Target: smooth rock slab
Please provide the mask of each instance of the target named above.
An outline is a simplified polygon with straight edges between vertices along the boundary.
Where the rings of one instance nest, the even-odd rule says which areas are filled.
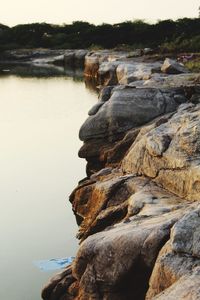
[[[183,90],[179,89],[160,89],[160,90],[149,88],[137,89],[126,87],[113,90],[111,98],[101,107],[95,115],[88,118],[82,126],[79,133],[79,136],[82,141],[86,141],[92,139],[103,138],[123,133],[134,127],[140,126],[165,113],[172,112],[177,108],[179,103],[176,102],[177,94],[181,96],[182,102],[186,101]]]

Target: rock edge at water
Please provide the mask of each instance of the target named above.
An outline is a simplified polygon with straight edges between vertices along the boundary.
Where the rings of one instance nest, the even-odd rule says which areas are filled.
[[[200,271],[200,106],[199,74],[191,74],[176,62],[169,61],[162,62],[129,57],[123,53],[112,53],[108,51],[85,54],[85,76],[96,77],[102,87],[99,102],[89,111],[89,117],[80,129],[80,138],[84,143],[78,155],[87,160],[87,176],[71,194],[70,199],[79,227],[78,237],[81,243],[73,265],[51,280],[43,290],[42,294],[43,300],[121,300],[164,299],[169,300],[200,299],[199,279]],[[165,73],[176,73],[180,75],[169,75]]]

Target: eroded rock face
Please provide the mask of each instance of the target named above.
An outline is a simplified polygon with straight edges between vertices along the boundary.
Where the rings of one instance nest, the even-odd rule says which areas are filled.
[[[200,237],[199,224],[199,218],[200,209],[194,207],[198,205],[193,205],[193,207],[188,208],[189,212],[174,225],[171,231],[171,237],[169,241],[160,252],[157,260],[150,280],[150,284],[148,292],[146,296],[146,300],[151,299],[172,299],[176,296],[177,299],[199,299],[200,294],[199,284],[200,274],[199,272],[200,268],[199,249],[198,251]],[[197,246],[197,250],[195,252],[195,246]]]
[[[177,75],[155,74],[143,65],[141,70],[151,72],[150,79],[146,80],[142,76],[127,86],[119,85],[115,87],[111,86],[101,89],[99,101],[89,112],[89,117],[80,129],[80,137],[84,144],[78,155],[87,159],[87,178],[81,181],[69,198],[79,226],[80,249],[72,266],[58,277],[53,278],[43,291],[43,299],[48,300],[147,300],[160,299],[171,300],[200,299],[200,210],[199,206],[200,192],[200,169],[199,164],[200,142],[200,89],[198,85],[197,74],[185,74]],[[99,65],[103,84],[114,84],[122,58],[106,51],[102,53],[91,53],[88,58],[89,75],[99,76]],[[127,80],[130,73],[121,70],[123,80]],[[135,66],[130,66],[131,72],[135,73]]]
[[[103,74],[109,75],[108,74],[108,73],[112,74],[113,71],[115,66],[115,61],[118,60],[125,58],[127,55],[127,53],[121,52],[112,52],[107,50],[103,50],[101,51],[93,52],[93,51],[88,53],[85,58],[85,70],[84,72],[85,76],[92,77],[98,77],[98,73],[100,66],[102,71],[101,81],[102,79],[103,81]],[[113,64],[111,63],[114,62]],[[107,65],[108,62],[108,67]]]
[[[185,103],[187,100],[182,89],[167,89],[159,90],[150,88],[144,89],[136,89],[128,87],[125,87],[120,89],[114,89],[110,98],[98,111],[94,116],[88,118],[81,128],[79,136],[82,141],[86,141],[95,138],[103,138],[116,135],[125,132],[134,127],[140,126],[165,113],[171,112],[175,110],[180,102]]]
[[[161,89],[147,88],[137,89],[129,87],[122,87],[112,89],[111,95],[110,99],[103,103],[102,101],[96,104],[89,112],[90,116],[81,127],[79,137],[85,142],[78,155],[88,161],[88,170],[94,172],[108,164],[111,164],[120,160],[126,152],[131,143],[137,135],[139,127],[153,120],[158,117],[173,111],[177,108],[179,104],[187,101],[185,94],[184,89],[180,88],[170,89]],[[119,159],[114,159],[118,155]],[[130,132],[133,128],[135,129],[131,132]]]
[[[110,294],[110,299],[113,299],[112,294],[117,294],[120,299],[143,299],[148,286],[146,285],[160,248],[168,238],[171,227],[178,218],[180,218],[181,210],[172,212],[168,214],[161,215],[148,218],[144,216],[133,219],[128,223],[121,223],[103,232],[91,236],[82,243],[73,266],[73,275],[80,283],[79,291],[83,299],[103,299],[106,295]]]
[[[70,286],[75,282],[75,278],[72,276],[72,272],[71,267],[67,267],[65,270],[60,273],[56,275],[52,278],[50,280],[47,284],[43,289],[42,294],[42,299],[46,300],[47,299],[55,300],[58,299],[66,299],[71,300],[69,299],[74,299],[73,295],[70,295],[70,292],[67,292]]]
[[[167,189],[182,197],[192,200],[198,200],[199,196],[199,178],[200,174],[199,163],[199,144],[200,126],[199,119],[200,107],[190,104],[180,106],[180,107],[177,113],[172,116],[169,121],[155,128],[148,127],[149,131],[143,135],[142,134],[136,139],[129,152],[122,162],[123,171],[133,174],[144,174],[153,179]]]

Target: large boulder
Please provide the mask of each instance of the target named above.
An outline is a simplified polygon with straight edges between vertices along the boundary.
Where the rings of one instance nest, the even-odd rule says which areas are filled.
[[[199,153],[200,149],[199,139],[200,133],[200,105],[186,104],[181,106],[176,114],[175,114],[166,122],[157,127],[148,126],[139,134],[122,163],[123,170],[128,173],[148,176],[163,186],[163,187],[180,196],[191,200],[195,200],[199,199],[200,183]]]
[[[183,90],[179,89],[166,89],[160,90],[148,88],[142,89],[136,89],[129,87],[125,87],[120,89],[114,89],[112,92],[111,98],[103,105],[101,107],[95,115],[88,118],[82,126],[80,130],[79,136],[82,141],[86,141],[95,138],[103,138],[117,135],[118,134],[127,132],[130,129],[134,127],[140,126],[152,120],[162,114],[174,111],[178,107],[179,103],[186,101]]]
[[[73,275],[79,283],[79,295],[80,299],[119,299],[123,300],[132,299],[144,299],[146,291],[148,288],[148,281],[156,259],[160,249],[167,239],[170,233],[170,229],[173,225],[181,216],[185,210],[179,209],[162,215],[158,215],[147,218],[146,216],[134,217],[128,222],[118,224],[105,231],[95,234],[86,239],[81,245],[73,265]]]
[[[117,68],[120,63],[121,62],[115,61],[111,62],[103,62],[100,66],[98,72],[99,82],[101,85],[105,85],[107,86],[112,85],[116,85],[118,82],[117,78],[116,71]]]
[[[147,80],[151,78],[152,74],[160,69],[161,65],[161,63],[159,62],[150,63],[134,62],[124,63],[126,62],[119,64],[119,65],[116,70],[117,77],[119,84],[128,84],[135,81],[140,80]]]
[[[166,58],[161,68],[161,70],[163,73],[172,74],[188,73],[189,71],[181,64],[174,60],[167,58]]]
[[[88,53],[85,57],[85,68],[84,72],[85,76],[92,77],[98,77],[98,70],[102,63],[107,62],[111,62],[111,63],[116,61],[119,60],[119,61],[126,58],[127,54],[126,52],[117,52],[106,50],[101,50],[97,51],[92,51]]]

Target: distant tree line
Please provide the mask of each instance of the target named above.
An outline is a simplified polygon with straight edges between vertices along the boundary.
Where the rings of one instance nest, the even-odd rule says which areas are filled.
[[[90,48],[94,47],[99,48],[115,48],[119,49],[124,47],[139,48],[150,47],[164,52],[167,51],[192,51],[196,52],[200,51],[200,18],[191,19],[187,18],[175,20],[162,20],[154,24],[150,24],[141,20],[129,21],[112,25],[108,24],[94,25],[87,22],[77,21],[69,25],[65,24],[61,26],[44,23],[37,23],[21,25],[10,27],[0,24],[0,50],[24,48],[40,48],[65,49],[86,48]]]

